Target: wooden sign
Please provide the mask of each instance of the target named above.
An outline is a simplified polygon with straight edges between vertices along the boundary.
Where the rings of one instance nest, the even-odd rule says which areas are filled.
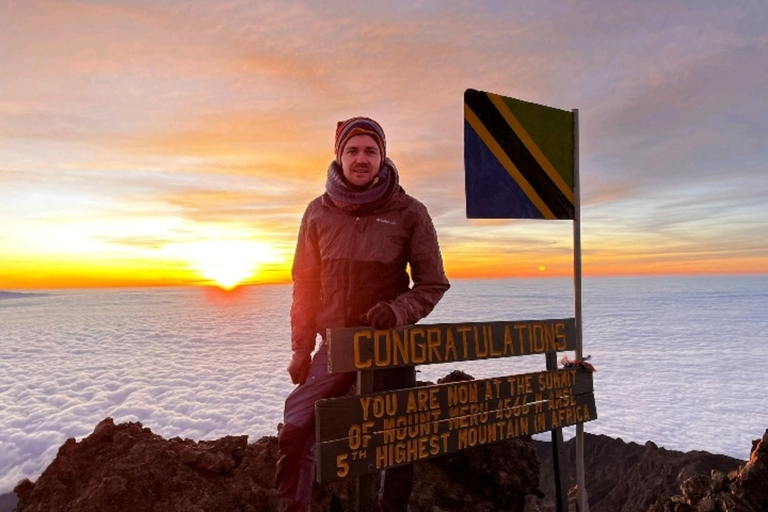
[[[596,419],[597,415],[594,401],[592,375],[580,367],[553,371],[467,381],[388,392],[324,400],[316,402],[317,440],[315,451],[319,482],[323,482],[358,475],[447,454],[473,447],[502,441]]]
[[[575,206],[574,189],[574,113],[487,92],[467,89],[464,95],[464,132],[467,218],[511,218],[574,219]]]
[[[370,370],[422,364],[431,364],[527,355],[572,350],[576,347],[575,322],[573,318],[559,319],[511,321],[449,324],[411,325],[389,330],[378,330],[362,327],[329,329],[327,335],[329,359],[329,371],[334,373]]]

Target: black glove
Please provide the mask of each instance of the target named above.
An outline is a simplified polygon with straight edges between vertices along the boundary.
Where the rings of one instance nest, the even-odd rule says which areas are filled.
[[[390,306],[383,302],[380,302],[370,309],[366,315],[367,322],[376,329],[390,329],[396,326],[397,321],[395,313]]]
[[[287,369],[293,384],[304,384],[308,378],[311,362],[311,352],[303,351],[294,351]]]

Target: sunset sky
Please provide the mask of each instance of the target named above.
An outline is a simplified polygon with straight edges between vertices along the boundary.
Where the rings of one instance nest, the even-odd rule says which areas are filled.
[[[428,206],[437,227],[449,277],[566,276],[572,273],[572,222],[465,219],[463,152],[463,91],[472,87],[580,113],[584,274],[591,275],[726,273],[768,273],[768,5],[765,0],[745,1],[396,1],[380,2],[242,1],[0,1],[0,289],[199,284],[214,282],[282,282],[288,280],[299,221],[307,202],[323,192],[336,121],[359,114],[376,118],[387,132],[388,152],[400,171],[403,188]]]

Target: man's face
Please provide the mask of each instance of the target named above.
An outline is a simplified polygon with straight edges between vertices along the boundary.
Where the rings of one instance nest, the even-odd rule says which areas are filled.
[[[359,187],[364,187],[371,183],[380,170],[382,162],[381,154],[378,146],[375,140],[369,135],[356,135],[348,140],[342,152],[341,158],[343,175],[348,182],[353,185]]]

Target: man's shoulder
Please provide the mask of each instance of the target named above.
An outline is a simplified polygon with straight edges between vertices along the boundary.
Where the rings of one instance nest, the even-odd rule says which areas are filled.
[[[419,200],[403,191],[402,194],[402,203],[405,209],[412,212],[416,213],[420,215],[429,215],[426,206]]]
[[[323,195],[318,196],[308,203],[306,208],[306,212],[311,212],[323,207],[325,202],[325,198],[324,200],[326,194],[321,194]]]

